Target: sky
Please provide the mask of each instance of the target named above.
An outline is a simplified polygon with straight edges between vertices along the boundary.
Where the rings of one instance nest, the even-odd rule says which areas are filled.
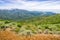
[[[22,9],[27,10],[40,11],[51,11],[60,13],[60,0],[0,0],[0,9]]]

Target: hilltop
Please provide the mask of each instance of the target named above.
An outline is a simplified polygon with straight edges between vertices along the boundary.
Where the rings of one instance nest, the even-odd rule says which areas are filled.
[[[9,10],[5,9],[6,10],[0,10],[0,19],[7,20],[13,20],[17,21],[29,19],[33,17],[42,16],[48,16],[56,14],[53,12],[48,12],[36,11],[31,11],[20,9],[13,9]]]

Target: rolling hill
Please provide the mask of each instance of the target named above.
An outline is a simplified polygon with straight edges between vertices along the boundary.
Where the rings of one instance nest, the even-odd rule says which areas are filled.
[[[47,12],[35,11],[29,11],[21,9],[14,9],[8,10],[4,9],[6,10],[0,10],[0,19],[9,20],[18,20],[27,19],[38,16],[48,16],[56,14],[52,12]]]
[[[3,19],[1,20],[0,21],[0,29],[6,30],[6,28],[9,28],[15,32],[19,34],[20,33],[25,35],[26,34],[29,32],[29,33],[34,34],[45,33],[49,34],[48,33],[56,34],[60,34],[60,14],[56,14],[52,12],[44,12],[34,11],[30,11],[18,9],[15,9],[11,10],[0,10],[0,19]],[[14,20],[15,21],[10,21],[10,20]],[[47,31],[46,33],[46,29],[48,29]],[[26,19],[26,20],[25,21],[25,19]],[[16,20],[17,20],[17,21],[16,22]],[[19,21],[18,22],[18,20],[19,20]],[[20,22],[20,20],[21,20],[21,21]]]

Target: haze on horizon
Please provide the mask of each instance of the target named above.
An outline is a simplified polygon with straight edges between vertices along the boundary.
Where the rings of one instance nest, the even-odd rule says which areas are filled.
[[[27,10],[40,11],[51,11],[55,12],[60,13],[60,0],[0,0],[0,9],[22,9]]]

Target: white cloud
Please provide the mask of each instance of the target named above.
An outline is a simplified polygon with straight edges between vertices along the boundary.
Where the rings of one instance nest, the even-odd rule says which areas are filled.
[[[0,9],[9,9],[16,8],[20,9],[33,10],[38,10],[47,11],[47,10],[51,11],[55,11],[58,12],[55,10],[60,10],[60,1],[54,1],[56,2],[52,1],[47,1],[39,2],[33,1],[35,2],[31,1],[27,1],[17,0],[13,1],[15,0],[11,1],[14,3],[12,4],[8,4],[1,6],[0,5]]]

